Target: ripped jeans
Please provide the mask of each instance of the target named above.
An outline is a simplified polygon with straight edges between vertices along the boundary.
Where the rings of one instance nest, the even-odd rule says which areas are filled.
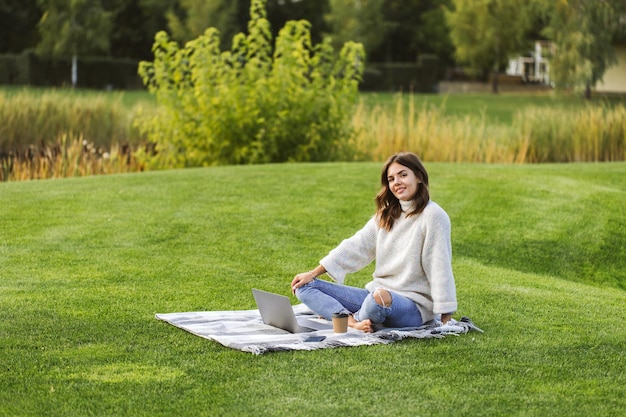
[[[421,314],[413,301],[389,290],[392,298],[391,306],[383,306],[377,303],[373,296],[367,289],[352,287],[314,278],[313,281],[297,289],[295,294],[297,298],[314,312],[330,321],[333,313],[351,313],[356,321],[362,321],[369,318],[373,324],[381,324],[385,327],[391,328],[418,327],[423,324]]]

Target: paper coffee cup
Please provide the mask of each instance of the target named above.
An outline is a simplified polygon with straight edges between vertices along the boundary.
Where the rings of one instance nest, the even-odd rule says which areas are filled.
[[[336,313],[332,315],[333,329],[334,333],[345,333],[347,332],[348,322],[348,314],[342,313]]]

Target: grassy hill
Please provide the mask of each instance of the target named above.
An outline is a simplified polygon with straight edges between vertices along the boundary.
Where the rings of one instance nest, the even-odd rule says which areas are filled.
[[[321,416],[469,415],[616,416],[626,410],[624,343],[626,336],[626,164],[508,165],[426,164],[431,176],[431,196],[450,213],[453,229],[454,268],[459,302],[457,317],[467,315],[486,332],[438,340],[405,340],[392,345],[269,354],[258,357],[222,347],[156,320],[154,313],[254,308],[251,287],[289,294],[288,284],[295,273],[310,269],[333,247],[361,227],[373,213],[380,167],[377,163],[335,163],[225,167],[0,184],[0,313],[0,416],[36,415]],[[348,285],[364,285],[372,267],[348,277]]]

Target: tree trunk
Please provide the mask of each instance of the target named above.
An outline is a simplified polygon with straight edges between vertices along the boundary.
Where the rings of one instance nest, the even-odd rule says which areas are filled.
[[[71,75],[71,79],[72,87],[75,88],[77,84],[77,57],[75,54],[72,56]]]
[[[498,94],[499,90],[499,74],[497,70],[496,69],[493,73],[492,86],[492,91],[494,94]]]
[[[584,96],[587,100],[591,99],[591,86],[589,82],[586,83],[586,84]]]

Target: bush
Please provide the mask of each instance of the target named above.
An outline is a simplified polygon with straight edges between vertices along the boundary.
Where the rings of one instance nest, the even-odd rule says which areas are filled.
[[[155,62],[141,62],[139,72],[150,92],[156,95],[160,110],[158,114],[142,118],[138,125],[156,145],[156,155],[144,155],[150,165],[157,168],[293,161],[313,161],[350,159],[351,150],[350,143],[355,133],[351,124],[351,115],[358,98],[358,84],[363,74],[364,52],[361,44],[347,42],[337,58],[328,40],[316,46],[311,45],[310,24],[304,20],[287,22],[279,33],[272,54],[272,37],[265,9],[266,0],[253,0],[250,9],[249,35],[237,34],[233,39],[231,51],[221,52],[219,34],[216,28],[210,28],[201,36],[181,48],[163,32],[157,33],[153,49]]]

